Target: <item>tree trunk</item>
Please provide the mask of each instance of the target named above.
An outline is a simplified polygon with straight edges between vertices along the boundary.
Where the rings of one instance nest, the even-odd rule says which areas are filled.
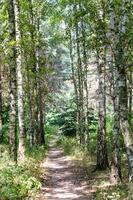
[[[45,143],[45,138],[44,123],[44,107],[42,93],[43,93],[40,82],[39,84],[39,133],[37,134],[40,134],[40,139],[39,144],[40,144],[44,145]]]
[[[86,37],[85,26],[84,21],[82,16],[81,21],[82,37],[83,58],[84,67],[84,71],[83,75],[84,74],[83,78],[85,93],[85,110],[84,108],[85,112],[85,133],[87,140],[86,138],[87,146],[88,148],[89,146],[89,115],[88,117],[89,113],[89,106],[88,102],[89,104],[88,100],[89,102],[88,96],[89,98],[88,87],[88,73],[87,58],[86,43]],[[82,12],[82,7],[81,10]]]
[[[112,147],[113,153],[112,151],[111,170],[111,180],[113,184],[116,184],[122,180],[121,169],[121,163],[120,144],[120,119],[119,94],[119,75],[115,65],[116,56],[114,50],[115,52],[116,47],[119,42],[118,36],[113,33],[118,33],[117,24],[117,19],[116,14],[112,6],[111,6],[113,2],[112,0],[110,2],[110,30],[109,34],[112,41],[111,46],[110,52],[112,53],[111,58],[111,63],[110,69],[112,77],[111,77],[113,93],[111,94],[113,98],[113,105],[114,117],[113,122],[114,120],[113,129],[113,136]]]
[[[72,77],[73,82],[74,86],[75,95],[76,101],[77,110],[76,111],[76,120],[77,118],[76,123],[77,123],[76,126],[76,137],[78,140],[80,135],[79,130],[79,124],[78,126],[79,120],[79,98],[77,84],[77,80],[76,73],[74,67],[73,51],[73,47],[72,36],[71,30],[69,34],[70,36],[70,47],[69,45],[70,49],[70,57],[71,63]]]
[[[99,85],[99,126],[98,130],[97,145],[97,166],[96,168],[100,170],[104,170],[108,167],[109,167],[107,152],[106,135],[106,95],[105,78],[105,50],[103,46],[98,53],[98,67]]]
[[[129,122],[132,129],[132,104],[133,98],[132,95],[133,97],[132,91],[133,83],[132,70],[133,69],[130,69],[129,76]]]
[[[133,136],[131,128],[129,123],[128,104],[127,86],[126,74],[126,70],[121,66],[122,67],[118,68],[119,78],[119,95],[120,113],[120,124],[121,130],[124,140],[124,142],[126,149],[128,159],[129,167],[129,181],[133,181]]]
[[[23,81],[22,68],[22,64],[21,47],[21,43],[20,45],[21,39],[20,26],[19,9],[19,4],[18,0],[13,0],[14,9],[15,21],[15,29],[16,45],[16,56],[17,74],[17,93],[18,103],[18,113],[19,137],[18,154],[18,159],[23,162],[25,157],[25,139],[24,122],[24,118],[23,101]]]
[[[84,108],[83,91],[83,73],[81,57],[81,52],[79,36],[79,26],[78,21],[79,20],[75,19],[76,20],[75,23],[75,29],[76,39],[76,43],[77,59],[77,64],[78,80],[78,84],[79,100],[79,107],[78,105],[79,111],[78,109],[79,115],[79,122],[80,138],[80,142],[84,147],[85,143],[85,139],[84,128],[85,124],[84,117]],[[77,7],[75,4],[74,7],[75,17],[76,17],[77,11]]]
[[[34,131],[33,118],[32,103],[31,87],[30,74],[30,72],[29,63],[26,63],[27,67],[26,65],[27,79],[27,91],[28,89],[27,94],[29,109],[29,143],[31,147],[33,146],[34,142]],[[26,55],[25,56],[26,58]]]
[[[2,128],[3,124],[3,120],[2,117],[3,119],[2,114],[2,109],[3,111],[2,106],[3,108],[2,103],[3,105],[2,96],[2,67],[1,58],[0,60],[0,143],[4,142],[3,141],[3,133]]]
[[[122,181],[121,168],[121,162],[120,145],[120,121],[119,104],[119,100],[118,79],[118,74],[116,70],[111,66],[112,73],[113,89],[113,106],[114,116],[113,133],[113,139],[112,146],[113,150],[112,155],[111,175],[111,180],[113,184],[117,184]]]
[[[10,109],[9,120],[10,118],[9,125],[9,137],[10,149],[10,153],[11,157],[13,157],[16,162],[17,160],[17,136],[16,119],[16,106],[17,100],[16,96],[17,92],[16,81],[16,57],[15,48],[13,45],[10,50],[10,54],[9,59],[10,59],[9,68],[10,76],[9,74],[10,86]],[[15,23],[14,12],[13,1],[11,0],[9,0],[9,7],[8,11],[9,15],[9,26],[10,42],[13,42],[15,39]]]
[[[35,29],[38,31],[36,27],[35,27],[34,20],[33,9],[33,5],[32,0],[29,0],[30,17],[30,29],[31,45],[32,43],[31,48],[32,48],[31,51],[31,67],[34,78],[33,85],[33,98],[32,96],[33,104],[32,102],[30,112],[32,115],[32,121],[30,123],[32,127],[32,133],[30,130],[30,144],[32,141],[32,146],[33,144],[33,143],[37,143],[37,137],[39,133],[38,134],[39,129],[38,112],[38,91],[37,74],[37,63],[36,50],[35,33]],[[33,124],[34,121],[34,126]],[[33,106],[33,110],[32,108]],[[31,112],[32,110],[32,114]]]

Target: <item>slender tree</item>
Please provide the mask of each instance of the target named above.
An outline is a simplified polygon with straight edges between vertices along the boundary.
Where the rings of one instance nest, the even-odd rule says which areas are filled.
[[[105,59],[106,61],[105,47],[101,47],[99,51],[97,52],[98,54],[98,64],[97,62],[98,67],[99,85],[99,108],[98,112],[99,116],[99,125],[98,129],[97,146],[97,164],[96,168],[101,170],[105,170],[108,166],[109,167],[107,152],[106,135],[106,88],[105,83],[106,63]]]
[[[9,70],[10,76],[9,74],[10,86],[10,115],[9,120],[10,118],[9,136],[10,148],[10,153],[14,160],[17,160],[17,144],[16,146],[17,138],[17,130],[16,125],[17,127],[16,120],[17,114],[16,107],[16,103],[17,99],[16,96],[17,92],[16,81],[16,55],[14,43],[15,41],[15,23],[13,1],[11,0],[9,0],[9,7],[8,11],[9,15],[9,41],[12,45],[13,42],[13,45],[11,46],[9,58],[10,59],[9,66]]]
[[[79,107],[78,105],[79,111],[78,110],[79,114],[79,123],[80,139],[80,143],[83,145],[85,145],[85,141],[84,126],[84,107],[83,90],[83,72],[81,56],[81,50],[80,39],[79,24],[77,16],[77,6],[75,3],[74,8],[75,22],[75,26],[76,42],[77,59],[77,66],[78,82],[79,99]]]
[[[18,157],[19,161],[23,161],[25,156],[25,137],[24,122],[24,118],[23,101],[23,83],[22,66],[22,62],[21,45],[21,38],[20,23],[19,8],[19,4],[18,0],[13,0],[14,12],[15,25],[15,29],[16,47],[16,61],[17,69],[16,67],[17,75],[17,97],[18,115],[19,133],[19,138],[18,153]]]

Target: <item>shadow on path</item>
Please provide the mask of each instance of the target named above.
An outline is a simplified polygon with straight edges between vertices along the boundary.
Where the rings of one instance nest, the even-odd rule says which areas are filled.
[[[66,156],[64,156],[62,150],[58,148],[54,147],[51,147],[51,148],[44,163],[42,163],[42,168],[46,171],[46,175],[42,177],[43,186],[42,188],[43,198],[40,197],[39,199],[52,200],[90,200],[94,199],[93,194],[92,196],[91,190],[87,184],[84,178],[84,174],[82,172],[80,175],[80,169],[77,169],[77,166],[71,161],[70,157]]]

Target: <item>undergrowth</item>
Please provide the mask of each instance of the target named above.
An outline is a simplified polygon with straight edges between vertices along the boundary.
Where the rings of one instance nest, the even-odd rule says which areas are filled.
[[[39,165],[38,167],[39,161],[40,161],[44,158],[45,152],[45,148],[43,147],[39,147],[28,149],[26,154],[27,154],[25,162],[21,165],[17,165],[10,159],[7,151],[7,147],[4,148],[4,146],[0,146],[0,150],[1,148],[2,150],[0,157],[0,200],[19,200],[29,199],[29,197],[33,197],[38,190],[39,190],[41,186],[40,176]]]
[[[106,187],[103,189],[99,189],[101,188],[97,189],[97,191],[96,200],[129,200],[129,199],[131,200],[129,196],[128,195],[128,189],[129,189],[127,185],[125,184],[119,184],[121,185],[113,186]]]
[[[89,164],[94,164],[95,159],[93,155],[88,152],[87,148],[85,148],[79,144],[79,142],[74,138],[67,137],[63,136],[62,135],[58,141],[57,140],[57,145],[58,145],[63,148],[64,153],[65,155],[69,155],[75,160],[79,161],[79,163],[85,167],[86,166],[91,165]]]

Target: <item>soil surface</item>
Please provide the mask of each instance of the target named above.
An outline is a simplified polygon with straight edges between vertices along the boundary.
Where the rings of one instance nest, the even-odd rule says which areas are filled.
[[[91,200],[95,199],[93,193],[92,194],[92,189],[87,183],[86,179],[86,175],[83,169],[74,162],[69,156],[65,156],[60,148],[55,147],[51,147],[46,159],[45,159],[44,163],[41,164],[41,168],[45,173],[42,177],[42,185],[41,194],[35,199],[46,200]]]

